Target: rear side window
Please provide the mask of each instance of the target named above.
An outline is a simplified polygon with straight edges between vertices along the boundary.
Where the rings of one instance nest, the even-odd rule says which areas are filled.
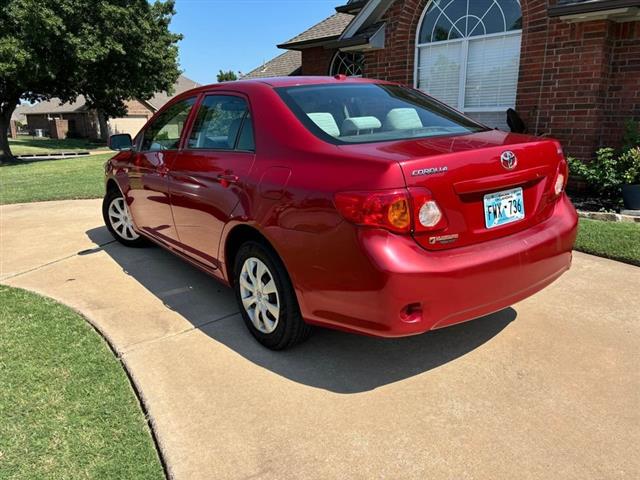
[[[188,148],[193,149],[238,150],[254,150],[253,135],[247,102],[243,98],[229,95],[210,95],[205,97],[199,109],[188,143]]]
[[[142,151],[173,150],[178,148],[182,132],[190,111],[195,102],[195,96],[188,99],[175,103],[162,112],[144,132],[141,148]]]
[[[336,144],[365,143],[446,135],[458,135],[488,129],[434,99],[412,89],[394,85],[355,83],[348,84],[311,85],[277,88],[278,93],[293,112],[310,131],[326,141]]]

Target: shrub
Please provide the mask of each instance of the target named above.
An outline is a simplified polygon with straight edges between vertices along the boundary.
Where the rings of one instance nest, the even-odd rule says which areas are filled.
[[[608,147],[597,150],[595,159],[589,163],[585,163],[572,157],[567,158],[571,174],[576,175],[581,177],[601,195],[607,198],[614,198],[619,197],[623,178],[624,171],[621,167],[620,160],[613,148]]]
[[[622,176],[624,184],[640,184],[640,147],[633,147],[620,156],[620,162],[624,167],[625,170]]]
[[[625,184],[635,184],[640,183],[640,131],[638,121],[628,120],[625,124],[625,130],[622,150],[618,153],[614,148],[607,147],[597,150],[595,159],[589,163],[585,163],[572,157],[567,158],[571,174],[581,177],[602,197],[616,201],[620,200],[621,187]]]

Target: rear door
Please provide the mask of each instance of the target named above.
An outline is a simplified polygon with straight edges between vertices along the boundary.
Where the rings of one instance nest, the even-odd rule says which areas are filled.
[[[160,241],[175,247],[178,242],[177,233],[173,221],[169,197],[168,180],[169,167],[177,156],[181,136],[192,108],[196,100],[195,96],[174,103],[163,110],[147,127],[141,134],[139,149],[132,160],[129,170],[130,189],[128,193],[131,213],[138,229]]]
[[[169,177],[169,187],[174,221],[184,251],[198,261],[212,268],[218,268],[218,249],[222,231],[236,205],[245,197],[245,182],[254,161],[253,125],[248,100],[238,93],[216,93],[205,94],[200,103],[191,130],[178,157],[172,165]]]

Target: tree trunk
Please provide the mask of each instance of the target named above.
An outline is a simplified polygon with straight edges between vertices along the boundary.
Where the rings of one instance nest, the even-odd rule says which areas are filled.
[[[107,117],[103,110],[97,110],[98,123],[99,121],[100,139],[107,143],[109,135],[109,130],[107,121]]]
[[[9,130],[11,116],[17,107],[17,101],[13,102],[4,102],[0,103],[0,164],[6,163],[14,159],[14,158],[11,152],[8,140],[8,128]]]

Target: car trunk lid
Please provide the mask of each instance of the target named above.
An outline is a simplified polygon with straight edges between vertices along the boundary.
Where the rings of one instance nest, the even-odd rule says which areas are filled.
[[[424,188],[429,190],[446,218],[446,226],[435,231],[413,232],[414,239],[425,249],[439,250],[483,242],[521,231],[546,219],[551,213],[555,197],[553,189],[562,154],[556,141],[496,131],[486,131],[473,134],[406,141],[374,147],[378,154],[384,154],[397,160],[404,174],[407,186],[410,190]],[[485,195],[514,190],[521,191],[525,217],[508,223],[488,228],[485,219]],[[510,169],[508,163],[501,161],[501,156],[510,151],[515,157],[515,164]]]

